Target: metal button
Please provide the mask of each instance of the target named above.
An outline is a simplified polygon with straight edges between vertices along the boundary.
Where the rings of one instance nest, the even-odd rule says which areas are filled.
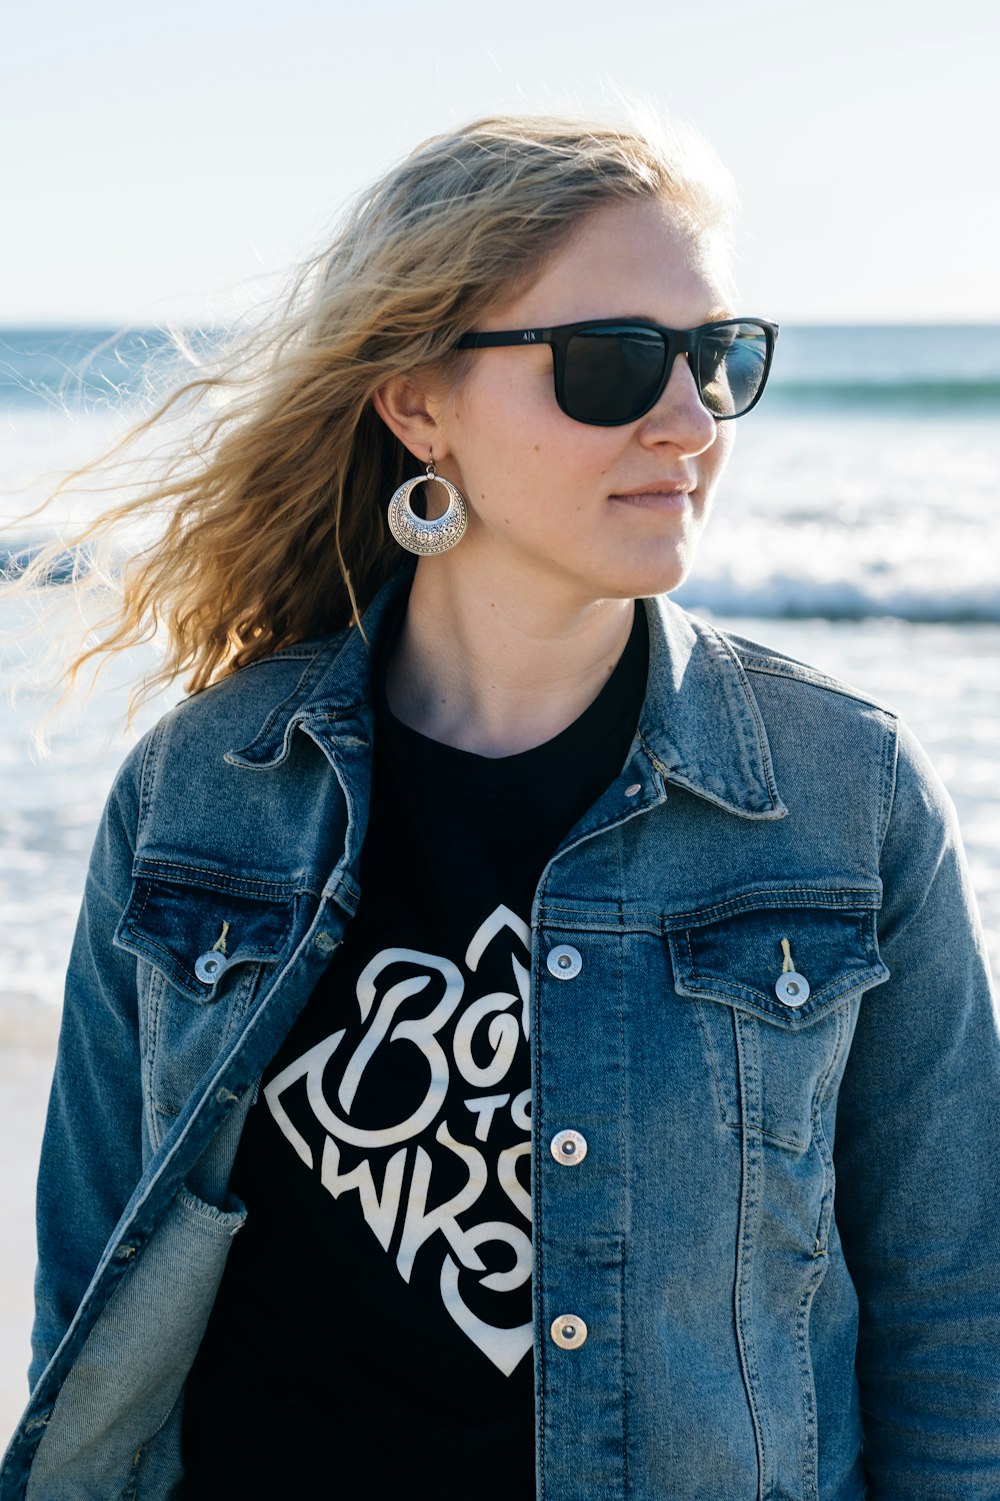
[[[550,1143],[550,1151],[555,1160],[564,1165],[577,1165],[587,1156],[588,1146],[586,1139],[581,1133],[572,1129],[564,1129],[555,1134]]]
[[[565,1349],[576,1349],[583,1345],[587,1338],[588,1332],[585,1322],[577,1316],[571,1314],[557,1317],[550,1326],[551,1337],[558,1347]]]
[[[625,796],[630,798],[635,796],[641,792],[642,788],[641,783],[634,783],[625,788]]]
[[[195,974],[199,981],[207,985],[213,985],[221,976],[230,962],[221,952],[213,950],[202,954],[197,959],[194,966]]]
[[[559,945],[549,951],[546,962],[550,973],[555,977],[564,980],[572,979],[580,973],[582,968],[582,959],[578,950],[574,947],[567,945]]]
[[[805,977],[796,971],[790,970],[779,975],[774,987],[778,999],[786,1006],[793,1008],[801,1007],[808,999],[810,994],[810,986]]]

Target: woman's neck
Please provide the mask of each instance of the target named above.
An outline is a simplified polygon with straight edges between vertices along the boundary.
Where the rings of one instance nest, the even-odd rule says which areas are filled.
[[[582,601],[569,596],[540,598],[494,587],[457,569],[418,565],[403,625],[387,667],[387,697],[392,712],[408,726],[439,742],[490,757],[512,755],[548,741],[572,723],[595,699],[611,675],[629,638],[634,612],[633,601],[617,599]]]

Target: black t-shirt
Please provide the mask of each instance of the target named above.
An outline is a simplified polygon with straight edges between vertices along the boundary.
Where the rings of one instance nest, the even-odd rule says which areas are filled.
[[[395,720],[385,700],[384,661],[379,665],[370,821],[361,856],[359,908],[327,970],[267,1071],[241,1139],[230,1187],[248,1205],[187,1387],[183,1434],[187,1497],[215,1497],[250,1486],[255,1494],[364,1495],[372,1501],[408,1495],[523,1501],[534,1494],[528,995],[531,903],[540,875],[559,843],[625,764],[645,690],[648,651],[644,610],[639,606],[625,653],[595,702],[554,740],[520,754],[493,760],[436,743]]]

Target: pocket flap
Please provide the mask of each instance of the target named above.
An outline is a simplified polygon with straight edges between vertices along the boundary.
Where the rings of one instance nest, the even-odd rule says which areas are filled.
[[[679,995],[712,999],[750,1011],[765,1020],[787,1028],[801,1027],[824,1014],[849,994],[883,982],[890,973],[878,954],[876,911],[869,909],[838,909],[798,906],[747,910],[668,933],[676,991]],[[793,970],[807,982],[808,998],[798,1003],[804,989],[797,980],[791,1001],[780,997],[789,987],[779,985],[786,960],[782,940],[786,940]]]
[[[252,897],[204,887],[139,878],[135,883],[131,897],[114,936],[115,944],[160,969],[179,990],[192,1000],[202,1004],[214,999],[216,984],[228,970],[245,962],[274,963],[284,947],[292,925],[293,901]],[[200,978],[199,967],[207,978]]]

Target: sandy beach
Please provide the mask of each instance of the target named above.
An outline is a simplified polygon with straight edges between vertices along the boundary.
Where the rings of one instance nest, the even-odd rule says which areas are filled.
[[[27,1395],[27,1368],[30,1357],[31,1291],[35,1260],[34,1217],[33,1207],[35,1178],[56,1039],[55,1017],[49,1016],[32,1024],[33,1037],[26,1041],[22,1036],[13,1048],[0,1036],[0,1132],[5,1143],[0,1220],[0,1364],[0,1430],[5,1444],[24,1406]]]

